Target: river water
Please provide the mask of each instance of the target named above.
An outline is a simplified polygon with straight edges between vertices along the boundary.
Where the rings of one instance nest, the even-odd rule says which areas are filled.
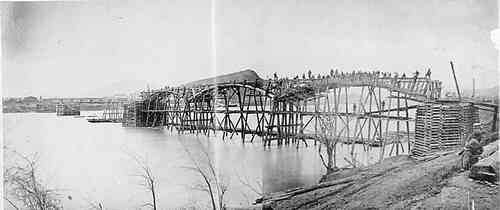
[[[68,116],[59,117],[52,113],[17,113],[4,115],[4,143],[9,150],[14,150],[21,154],[36,154],[38,158],[38,172],[44,185],[59,190],[65,209],[88,209],[89,202],[102,203],[106,209],[140,209],[143,204],[149,200],[148,191],[142,186],[141,171],[136,159],[140,160],[151,168],[157,182],[158,206],[162,209],[193,208],[207,208],[209,204],[208,194],[197,189],[203,183],[200,175],[191,169],[195,163],[202,164],[210,160],[228,187],[226,201],[229,206],[243,206],[251,204],[258,197],[258,193],[267,193],[316,183],[325,172],[317,153],[318,148],[310,143],[307,148],[302,144],[298,149],[294,146],[264,148],[259,139],[251,143],[243,144],[238,136],[223,141],[220,133],[216,136],[207,137],[203,135],[184,135],[164,129],[134,128],[123,128],[121,124],[105,123],[90,124],[85,119]],[[371,162],[379,156],[377,151],[366,153],[357,148],[361,162]],[[4,152],[4,162],[8,167],[13,161],[12,153]],[[339,157],[338,165],[342,166],[348,164]],[[347,154],[348,149],[345,145],[341,153]],[[93,112],[83,112],[82,115],[93,115]]]

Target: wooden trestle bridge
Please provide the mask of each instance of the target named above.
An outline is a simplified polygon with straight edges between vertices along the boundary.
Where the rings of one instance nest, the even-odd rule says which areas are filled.
[[[252,81],[240,80],[232,80],[228,77],[222,76],[207,84],[199,84],[188,86],[160,89],[141,93],[141,99],[125,106],[124,125],[140,127],[165,127],[169,129],[175,128],[179,133],[190,133],[208,135],[215,135],[216,131],[222,131],[222,138],[226,139],[238,135],[243,142],[253,142],[256,136],[260,136],[264,146],[303,143],[307,145],[310,139],[315,143],[321,136],[322,131],[328,130],[328,137],[346,143],[356,143],[377,146],[394,143],[397,152],[405,147],[409,149],[412,136],[410,124],[413,118],[408,110],[415,108],[418,103],[439,99],[441,92],[441,82],[427,77],[396,78],[370,72],[364,73],[333,74],[319,78],[301,79],[275,79],[263,80],[258,78]],[[253,71],[247,70],[240,73],[257,75]]]

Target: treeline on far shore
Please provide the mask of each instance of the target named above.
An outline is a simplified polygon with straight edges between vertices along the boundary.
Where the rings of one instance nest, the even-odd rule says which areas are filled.
[[[3,113],[25,113],[29,112],[46,113],[55,113],[56,111],[56,104],[50,103],[5,103],[4,101],[3,106]],[[80,111],[93,111],[104,110],[105,108],[105,104],[85,103],[81,103],[79,104],[80,108]]]

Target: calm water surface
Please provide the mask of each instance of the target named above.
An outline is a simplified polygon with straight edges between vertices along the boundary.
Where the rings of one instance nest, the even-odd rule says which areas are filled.
[[[252,143],[243,144],[237,135],[232,139],[223,141],[220,133],[215,136],[207,137],[203,135],[180,135],[165,129],[133,128],[123,128],[121,124],[103,123],[90,124],[83,118],[76,118],[71,116],[59,117],[52,113],[17,113],[4,115],[4,144],[22,154],[37,154],[39,158],[39,173],[44,184],[53,188],[59,189],[66,209],[88,209],[88,202],[100,202],[108,209],[139,209],[149,198],[148,191],[141,186],[140,167],[131,156],[139,156],[150,166],[157,180],[158,205],[163,209],[173,209],[185,207],[208,208],[208,194],[194,189],[202,183],[202,177],[188,168],[193,166],[193,160],[202,164],[207,162],[204,150],[229,187],[226,200],[230,206],[250,205],[259,196],[255,191],[267,193],[317,183],[325,171],[316,152],[318,148],[309,143],[309,147],[302,146],[298,149],[294,146],[263,148],[259,138]],[[375,161],[378,157],[377,148],[368,154],[360,147],[356,149],[360,161],[365,163]],[[340,148],[340,155],[346,155],[350,150],[346,145]],[[11,163],[13,158],[7,155],[3,157],[7,166]],[[347,164],[341,156],[337,159],[339,167]],[[86,112],[81,115],[91,115],[96,113]]]
[[[88,202],[101,202],[108,209],[136,209],[149,199],[149,194],[140,186],[139,167],[131,156],[133,155],[142,157],[152,169],[158,181],[158,190],[159,206],[167,209],[186,207],[205,208],[208,204],[207,194],[193,189],[202,182],[201,176],[186,168],[194,165],[185,151],[186,147],[196,161],[202,162],[206,159],[201,151],[205,149],[229,186],[227,200],[230,206],[247,205],[259,196],[243,183],[248,183],[261,192],[270,192],[312,184],[318,181],[324,171],[319,161],[314,147],[302,148],[288,147],[264,149],[259,140],[243,145],[237,135],[231,140],[222,141],[220,133],[215,137],[208,137],[201,135],[181,135],[167,130],[140,128],[124,128],[119,124],[90,124],[83,118],[59,117],[52,113],[17,113],[4,115],[4,141],[7,146],[23,154],[37,153],[39,160],[39,172],[44,184],[53,188],[60,189],[65,209],[88,209]],[[5,164],[11,164],[13,157],[5,156]],[[81,113],[86,116],[92,113]]]

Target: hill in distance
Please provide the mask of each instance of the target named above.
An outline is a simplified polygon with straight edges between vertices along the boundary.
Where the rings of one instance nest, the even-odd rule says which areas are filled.
[[[499,94],[499,87],[497,84],[496,86],[488,88],[484,88],[478,89],[475,90],[475,95],[479,97],[497,97]],[[467,96],[471,96],[473,91],[471,90],[473,89],[467,89],[463,90],[463,95]]]
[[[152,84],[151,82],[136,80],[124,80],[120,81],[114,82],[108,85],[104,86],[88,91],[85,95],[87,97],[104,97],[119,96],[123,96],[133,94],[143,90],[146,90],[148,86],[152,89],[161,87],[159,84]]]
[[[206,85],[216,83],[223,83],[236,81],[241,82],[245,80],[250,82],[251,81],[256,81],[256,80],[260,81],[262,80],[254,70],[247,69],[247,70],[237,72],[228,74],[221,75],[205,79],[195,81],[187,83],[180,86],[187,87],[191,87],[201,85]]]

